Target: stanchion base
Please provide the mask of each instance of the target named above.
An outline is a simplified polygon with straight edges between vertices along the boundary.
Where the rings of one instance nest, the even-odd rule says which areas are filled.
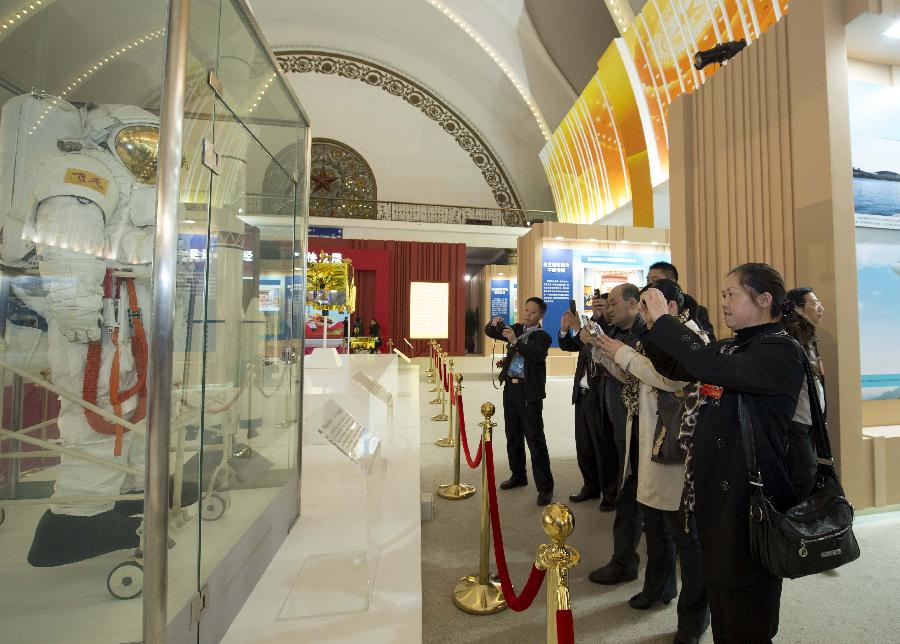
[[[436,386],[429,390],[429,393],[439,392],[440,391],[440,387]]]
[[[442,447],[455,447],[455,440],[451,437],[446,437],[435,441],[435,445]]]
[[[440,398],[437,398],[432,400],[427,404],[441,404],[442,400],[441,402]]]
[[[487,585],[479,585],[477,575],[472,575],[461,578],[455,586],[453,592],[453,601],[457,608],[471,614],[484,615],[497,613],[507,607],[499,582],[490,581]]]
[[[449,418],[445,413],[441,413],[434,416],[432,418],[433,421],[438,421],[445,422],[449,420]]]
[[[426,379],[426,383],[429,384],[434,384],[436,383],[436,379],[431,375],[429,375]]]
[[[474,486],[463,484],[447,484],[443,485],[440,485],[437,494],[444,499],[455,500],[465,499],[471,497],[476,491]]]

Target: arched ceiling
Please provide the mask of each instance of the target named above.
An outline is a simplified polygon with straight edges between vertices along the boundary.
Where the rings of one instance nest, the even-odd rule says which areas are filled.
[[[543,119],[550,131],[556,128],[577,97],[573,82],[576,72],[563,70],[545,47],[548,15],[530,13],[527,0],[381,0],[372,3],[353,0],[252,0],[253,12],[273,50],[316,49],[353,54],[399,71],[440,96],[475,127],[503,164],[526,208],[552,208],[552,200],[538,156],[547,139],[538,122]],[[577,41],[583,61],[590,59],[592,68],[614,34],[604,0],[570,0],[538,3],[557,6],[554,25],[567,24],[580,27],[569,36],[568,46]],[[586,66],[582,61],[579,74],[583,77]],[[558,49],[562,41],[551,40]]]

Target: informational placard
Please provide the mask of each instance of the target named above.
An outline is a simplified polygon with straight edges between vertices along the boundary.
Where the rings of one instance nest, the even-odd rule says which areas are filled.
[[[359,469],[368,474],[378,455],[381,444],[380,440],[375,436],[342,407],[330,399],[323,407],[323,422],[317,431],[322,435],[333,445],[350,459]]]
[[[313,226],[308,226],[308,233],[309,237],[336,238],[343,238],[343,229],[339,227]]]
[[[569,302],[573,297],[573,250],[566,248],[544,248],[542,252],[542,299],[547,303],[547,310],[544,316],[543,323],[544,329],[552,336],[552,346],[558,347],[557,338],[560,326],[560,319],[569,306]]]
[[[506,323],[511,325],[513,322],[511,318],[511,296],[510,279],[492,279],[490,285],[490,319],[500,316],[504,319]]]
[[[900,309],[900,233],[900,88],[851,80],[849,84],[852,165],[854,196],[854,218],[856,229],[856,250],[862,399],[867,400],[900,399],[900,345],[896,341],[896,322]],[[826,315],[841,303],[825,301]]]
[[[371,394],[377,399],[382,401],[388,406],[392,405],[392,393],[379,383],[361,371],[357,371],[353,376],[353,380]]]
[[[449,282],[410,282],[410,339],[445,339],[449,337]]]

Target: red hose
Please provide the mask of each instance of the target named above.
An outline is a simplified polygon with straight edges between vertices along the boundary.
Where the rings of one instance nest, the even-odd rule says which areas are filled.
[[[546,570],[540,570],[533,565],[528,579],[520,595],[516,595],[510,579],[505,556],[496,493],[492,446],[492,442],[486,442],[486,459],[485,464],[487,469],[490,515],[496,564],[505,601],[512,610],[518,612],[523,611],[530,607],[533,602],[546,574]]]
[[[465,456],[468,466],[472,469],[477,469],[481,462],[483,453],[482,447],[484,446],[479,441],[479,447],[474,460],[471,456],[465,426],[465,418],[463,406],[463,399],[461,393],[457,397],[457,410],[460,426],[460,438],[464,451]]]
[[[572,613],[570,609],[560,610],[556,612],[557,635],[557,644],[574,644],[574,626]]]

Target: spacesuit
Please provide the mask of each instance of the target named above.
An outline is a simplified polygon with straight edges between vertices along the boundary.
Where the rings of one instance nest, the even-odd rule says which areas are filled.
[[[48,356],[54,384],[137,424],[146,414],[146,375],[149,326],[142,316],[150,310],[149,271],[142,278],[123,278],[113,274],[113,268],[146,266],[152,261],[156,194],[157,117],[141,108],[124,105],[87,105],[78,109],[61,100],[25,95],[10,100],[3,108],[0,144],[0,168],[9,171],[13,154],[16,177],[8,187],[10,210],[3,218],[0,251],[4,263],[38,268],[47,295],[43,311],[48,323]],[[40,519],[28,561],[37,566],[58,565],[137,545],[140,519],[115,510],[113,501],[57,503]],[[144,438],[63,398],[57,425],[64,445],[86,454],[144,470]],[[110,496],[143,488],[143,477],[134,481],[124,472],[63,454],[52,498]]]

